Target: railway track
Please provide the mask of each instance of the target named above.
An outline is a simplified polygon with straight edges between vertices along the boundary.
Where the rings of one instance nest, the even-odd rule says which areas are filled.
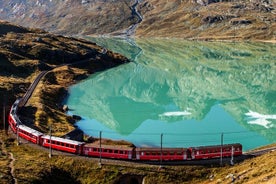
[[[20,108],[26,105],[26,104],[31,97],[33,93],[33,92],[42,78],[50,71],[56,68],[62,67],[65,66],[72,66],[78,64],[79,64],[90,61],[90,59],[85,59],[74,63],[62,64],[55,67],[50,70],[41,71],[39,74],[32,83],[29,87],[24,95],[20,101],[18,105],[19,109]]]
[[[42,71],[36,78],[27,90],[25,94],[21,100],[20,101],[18,105],[19,108],[25,106],[28,101],[31,97],[33,93],[34,89],[35,89],[39,82],[42,78],[43,77],[47,74],[48,71]]]
[[[276,151],[276,146],[273,146],[275,147],[261,149],[248,151],[249,152],[245,152],[242,154],[255,157],[256,156],[260,156],[269,152],[271,152]]]

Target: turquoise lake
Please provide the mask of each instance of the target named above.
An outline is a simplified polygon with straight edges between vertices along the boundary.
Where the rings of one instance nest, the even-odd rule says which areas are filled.
[[[68,97],[65,102],[71,110],[70,114],[80,115],[83,119],[75,124],[87,134],[98,138],[101,130],[103,138],[107,138],[130,141],[137,146],[145,146],[160,147],[162,138],[162,147],[184,147],[221,144],[234,143],[242,143],[244,151],[276,142],[276,45],[264,43],[231,43],[186,41],[174,39],[143,39],[129,40],[105,38],[86,38],[106,48],[124,55],[133,62],[92,75],[88,78],[70,87]]]

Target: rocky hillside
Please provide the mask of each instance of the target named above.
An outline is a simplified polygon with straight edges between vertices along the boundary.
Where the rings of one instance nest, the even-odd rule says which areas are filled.
[[[131,6],[134,1],[122,0],[70,0],[62,1],[50,0],[20,1],[16,0],[0,0],[0,18],[22,25],[29,27],[38,27],[53,32],[70,35],[79,34],[104,34],[126,29],[137,21],[137,17],[131,13]]]
[[[137,35],[142,36],[156,36],[170,37],[170,36],[194,39],[220,39],[224,40],[243,39],[275,39],[276,33],[276,16],[275,5],[272,1],[256,0],[196,0],[192,1],[184,0],[165,1],[149,0],[146,8],[141,9],[145,18],[137,30]]]
[[[128,36],[133,35],[141,37],[179,37],[189,39],[232,39],[263,39],[268,40],[275,39],[276,33],[276,18],[275,1],[269,0],[168,0],[90,0],[69,0],[63,1],[41,0],[32,1],[4,0],[0,0],[0,18],[25,26],[42,28],[49,31],[69,35],[96,35],[105,35]]]

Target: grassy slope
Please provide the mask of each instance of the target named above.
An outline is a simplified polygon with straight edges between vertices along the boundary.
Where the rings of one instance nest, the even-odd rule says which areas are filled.
[[[98,164],[99,159],[89,159],[82,157],[60,155],[60,153],[54,152],[54,156],[50,159],[48,157],[48,150],[44,149],[41,149],[30,144],[21,144],[20,146],[16,146],[16,141],[12,138],[7,139],[3,137],[3,134],[0,134],[5,146],[5,151],[13,153],[16,160],[15,163],[15,176],[19,183],[105,183],[117,183],[125,176],[137,176],[144,177],[145,184],[154,183],[231,183],[234,176],[236,183],[272,183],[276,181],[276,168],[275,164],[276,155],[275,151],[259,157],[248,160],[234,166],[218,167],[188,166],[166,166],[159,170],[158,165],[154,166],[124,162],[119,164],[111,160],[110,161],[102,160],[103,165],[101,169]],[[12,178],[9,174],[9,170],[8,168],[9,162],[7,154],[0,157],[0,162],[1,166],[0,173],[4,183],[11,183]]]
[[[206,6],[201,6],[188,0],[178,1],[180,0],[163,1],[153,0],[149,0],[140,6],[140,11],[143,12],[144,19],[136,32],[137,36],[156,37],[174,37],[194,39],[215,39],[219,40],[248,39],[256,40],[261,39],[275,39],[276,33],[275,34],[276,26],[275,15],[272,13],[265,10],[263,6],[258,6],[255,4],[248,1],[244,1],[213,3]]]

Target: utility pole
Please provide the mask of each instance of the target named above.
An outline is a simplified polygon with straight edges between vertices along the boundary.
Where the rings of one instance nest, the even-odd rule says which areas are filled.
[[[6,133],[6,107],[5,96],[4,94],[3,105],[3,128]]]
[[[100,142],[99,140],[100,148],[100,156],[99,165],[101,168],[102,164],[102,147],[101,143],[102,135],[102,131],[99,132]]]
[[[223,133],[221,133],[221,149],[220,162],[220,166],[222,166],[222,162],[223,150]]]
[[[20,144],[19,137],[19,125],[17,123],[16,128],[16,132],[17,142],[17,146],[21,145]]]
[[[232,145],[231,153],[231,157],[230,164],[233,165],[234,165],[234,147]]]
[[[160,152],[161,150],[160,155],[160,168],[162,168],[162,162],[163,152],[162,154],[163,150],[163,133],[161,133],[160,138]]]
[[[50,141],[49,145],[50,143],[49,148],[49,158],[53,157],[52,156],[52,142],[51,144],[52,139],[51,141],[52,135],[52,124],[50,124],[50,140],[48,141]]]

